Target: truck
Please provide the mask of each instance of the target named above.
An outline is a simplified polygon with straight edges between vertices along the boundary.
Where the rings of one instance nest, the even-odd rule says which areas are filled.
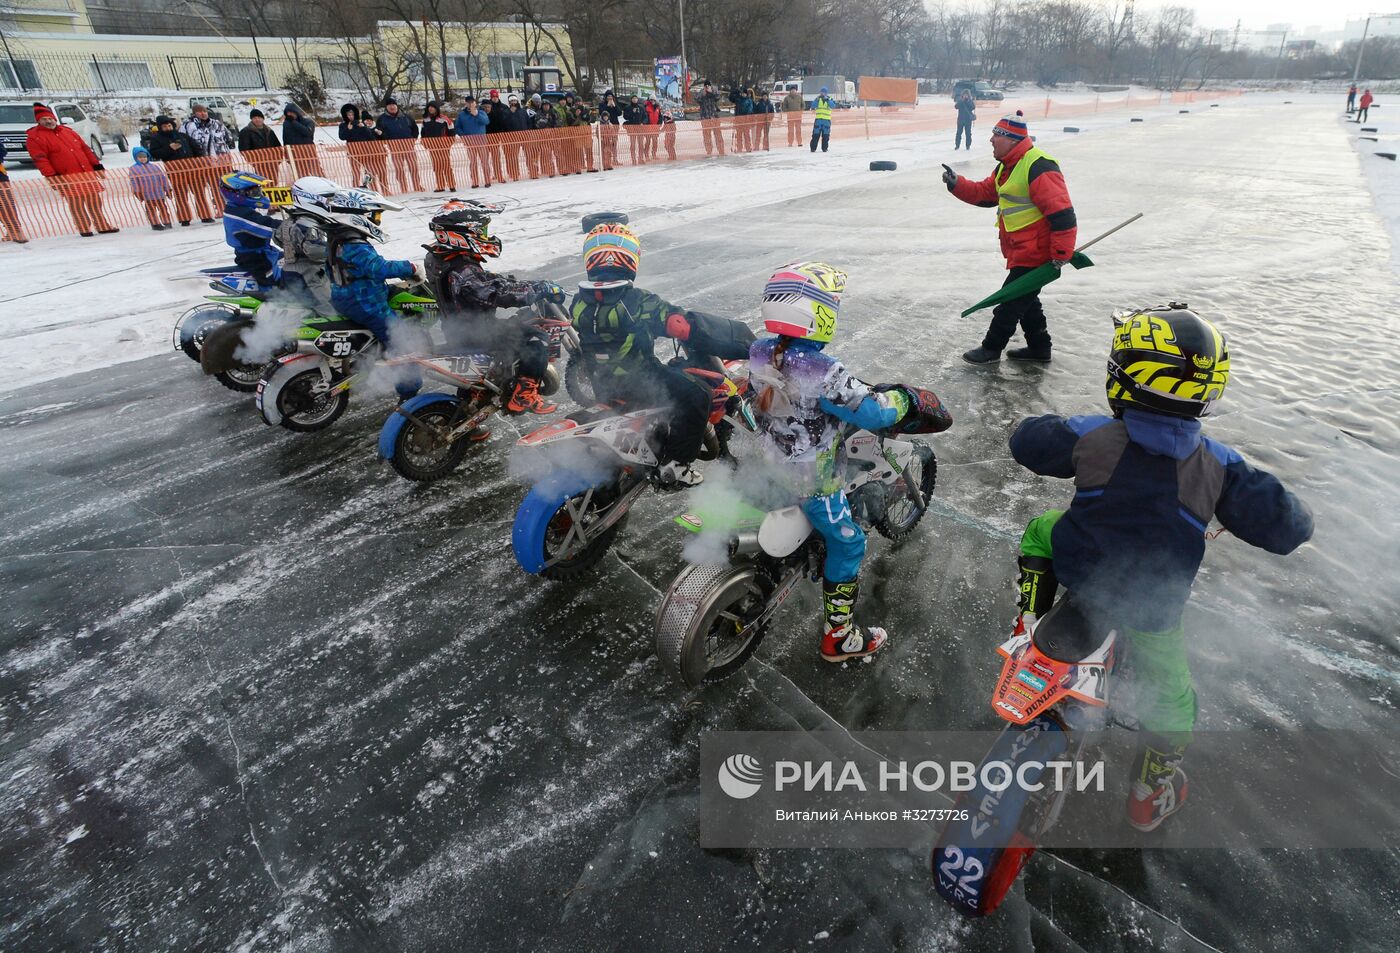
[[[795,91],[800,93],[808,109],[812,108],[813,102],[823,86],[828,87],[828,93],[834,105],[841,108],[848,108],[856,104],[856,84],[839,75],[823,75],[821,76],[794,77],[772,83],[770,94],[775,101],[780,101],[788,92]]]

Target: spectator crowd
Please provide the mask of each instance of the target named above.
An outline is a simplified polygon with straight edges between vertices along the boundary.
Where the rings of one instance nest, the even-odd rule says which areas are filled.
[[[418,149],[426,153],[434,193],[457,191],[459,170],[469,188],[487,188],[506,182],[610,170],[620,164],[620,142],[626,139],[628,161],[633,165],[677,160],[677,111],[635,94],[622,99],[607,89],[594,107],[571,93],[523,96],[492,89],[481,101],[468,94],[453,117],[439,101],[426,102],[419,121],[390,96],[378,114],[350,102],[341,107],[337,137],[343,142],[353,180],[387,193],[425,191]],[[237,166],[272,182],[289,182],[302,175],[326,176],[316,142],[317,125],[298,106],[284,106],[279,129],[256,107],[243,128],[231,128],[196,101],[187,119],[160,114],[143,131],[129,170],[109,172],[81,136],[59,122],[47,105],[34,103],[36,125],[27,131],[26,148],[37,169],[63,200],[81,237],[118,232],[104,208],[104,190],[124,186],[141,205],[151,228],[158,231],[222,218],[219,179]],[[775,104],[767,91],[735,86],[725,92],[734,120],[722,124],[720,93],[706,80],[696,95],[706,155],[770,150],[770,128],[780,110],[787,115],[787,145],[802,145],[803,98],[794,91]],[[3,163],[5,153],[0,145],[0,219],[6,241],[28,241]],[[463,166],[454,168],[453,151],[459,141],[467,156]]]

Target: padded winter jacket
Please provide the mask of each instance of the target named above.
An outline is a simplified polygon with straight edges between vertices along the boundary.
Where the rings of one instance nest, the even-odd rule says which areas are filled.
[[[397,115],[392,115],[386,111],[376,118],[376,124],[383,133],[384,138],[390,140],[410,140],[419,138],[419,130],[415,121],[405,112],[400,110]]]
[[[998,227],[1001,248],[1008,269],[1018,267],[1037,267],[1052,259],[1067,260],[1073,255],[1077,233],[1077,220],[1064,179],[1057,162],[1047,156],[1035,159],[1028,174],[1030,200],[1045,217],[1030,226],[1008,233],[999,218]],[[960,200],[979,207],[996,208],[999,203],[998,184],[1006,182],[1013,170],[1034,145],[1028,137],[1015,147],[986,179],[976,182],[960,176],[950,190]]]
[[[280,147],[281,143],[272,127],[265,125],[260,129],[250,124],[239,131],[238,140],[238,147],[240,152]]]
[[[229,154],[235,142],[235,136],[220,120],[209,118],[202,122],[192,117],[181,126],[181,131],[191,138],[199,148],[199,155],[213,157]]]
[[[316,127],[314,122],[303,116],[299,110],[289,107],[284,110],[284,119],[282,127],[282,139],[284,144],[288,146],[309,145],[314,143]]]
[[[411,261],[385,260],[368,241],[353,240],[338,244],[333,252],[331,301],[339,313],[348,319],[379,326],[393,317],[385,284],[387,280],[413,277],[414,271]]]
[[[76,176],[95,171],[102,162],[79,134],[69,127],[60,124],[52,130],[39,125],[28,128],[26,135],[26,150],[35,165],[45,177],[62,176]]]
[[[179,131],[164,132],[159,130],[152,134],[149,147],[152,158],[158,161],[187,160],[201,156],[198,145],[190,137]],[[174,147],[178,142],[179,148]]]
[[[1145,632],[1164,632],[1178,624],[1204,554],[1206,527],[1214,517],[1238,539],[1276,554],[1288,554],[1313,536],[1313,519],[1309,508],[1272,475],[1249,465],[1234,449],[1201,435],[1201,421],[1178,418],[1127,408],[1119,419],[1102,416],[1063,417],[1048,415],[1023,420],[1009,439],[1015,461],[1040,475],[1075,479],[1076,494],[1052,533],[1055,572],[1060,581],[1112,621]]]
[[[487,134],[489,123],[489,117],[479,109],[474,115],[465,108],[456,117],[454,125],[457,135],[462,136],[481,136]]]

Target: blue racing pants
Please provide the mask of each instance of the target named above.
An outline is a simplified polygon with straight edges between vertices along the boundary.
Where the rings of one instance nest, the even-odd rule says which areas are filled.
[[[856,580],[866,549],[865,535],[854,519],[844,491],[840,490],[831,495],[810,497],[802,505],[802,509],[826,543],[824,574],[827,581],[833,583],[850,582]]]

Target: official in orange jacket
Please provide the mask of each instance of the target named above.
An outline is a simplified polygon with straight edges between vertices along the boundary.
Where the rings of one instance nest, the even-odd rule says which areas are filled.
[[[1077,230],[1076,216],[1058,163],[1032,142],[1021,112],[1002,118],[993,129],[990,142],[998,164],[990,177],[977,182],[961,177],[945,165],[944,181],[952,195],[969,204],[997,209],[1000,244],[1009,269],[1006,284],[1048,262],[1061,268],[1073,255]],[[963,354],[965,361],[976,364],[997,363],[1019,324],[1024,334],[1027,347],[1009,350],[1008,358],[1045,363],[1051,360],[1051,340],[1038,292],[998,304],[981,345]]]

